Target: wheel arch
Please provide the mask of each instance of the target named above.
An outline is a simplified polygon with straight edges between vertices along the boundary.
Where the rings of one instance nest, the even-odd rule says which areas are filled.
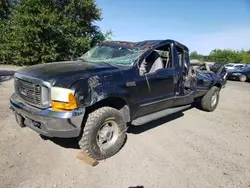
[[[222,84],[218,82],[216,82],[213,86],[220,88],[219,89],[219,91],[222,87]]]
[[[99,108],[106,106],[114,108],[118,110],[124,115],[127,122],[130,122],[131,120],[131,111],[130,106],[128,101],[121,97],[109,96],[99,101],[88,107],[86,107],[86,112],[89,113],[90,113]]]

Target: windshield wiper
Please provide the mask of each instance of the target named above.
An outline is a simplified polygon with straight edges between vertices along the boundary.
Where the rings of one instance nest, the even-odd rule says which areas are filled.
[[[119,67],[115,65],[114,64],[103,61],[96,62],[94,61],[90,61],[85,59],[81,57],[78,59],[84,61],[82,62],[87,62],[95,64],[104,64],[115,67]]]
[[[81,57],[79,57],[78,60],[87,61],[87,60]]]
[[[117,67],[119,67],[114,64],[103,61],[101,62],[99,62],[110,66]]]

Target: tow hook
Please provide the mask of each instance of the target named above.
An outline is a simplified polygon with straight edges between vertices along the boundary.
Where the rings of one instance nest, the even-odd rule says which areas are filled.
[[[14,112],[16,120],[19,125],[19,126],[23,128],[24,127],[26,127],[24,123],[24,119],[21,115],[16,112]],[[13,110],[14,110],[14,109],[13,108]]]

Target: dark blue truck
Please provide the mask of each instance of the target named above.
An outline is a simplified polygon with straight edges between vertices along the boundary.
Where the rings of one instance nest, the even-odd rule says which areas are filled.
[[[195,68],[189,62],[189,49],[179,42],[172,40],[150,40],[139,42],[109,41],[103,42],[92,48],[77,60],[68,62],[57,62],[38,65],[22,68],[14,74],[15,91],[9,100],[18,124],[22,127],[26,126],[47,137],[59,137],[64,138],[75,137],[79,138],[79,144],[82,150],[91,157],[100,160],[110,157],[120,150],[125,141],[128,124],[151,117],[161,114],[165,116],[172,112],[176,112],[193,103],[199,101],[201,108],[206,111],[213,112],[217,106],[219,99],[219,92],[226,85],[225,73],[222,69],[214,71]]]

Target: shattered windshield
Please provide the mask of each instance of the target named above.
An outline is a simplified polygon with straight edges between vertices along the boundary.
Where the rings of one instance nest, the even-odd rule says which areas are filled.
[[[81,55],[80,59],[94,63],[100,63],[104,62],[109,64],[114,65],[131,66],[134,62],[141,54],[143,51],[143,50],[135,48],[131,48],[126,46],[115,46],[103,45],[99,45],[92,48],[82,56]]]

